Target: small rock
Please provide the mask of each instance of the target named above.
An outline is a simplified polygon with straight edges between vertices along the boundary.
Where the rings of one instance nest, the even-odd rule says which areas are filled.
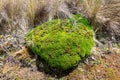
[[[100,72],[100,70],[97,70],[97,72]]]

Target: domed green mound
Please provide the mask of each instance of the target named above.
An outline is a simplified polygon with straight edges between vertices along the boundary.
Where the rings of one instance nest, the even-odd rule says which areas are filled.
[[[69,69],[77,65],[80,60],[86,56],[90,54],[91,48],[92,48],[94,44],[93,37],[93,32],[92,32],[88,22],[83,18],[79,16],[76,20],[77,21],[73,22],[69,19],[60,20],[60,19],[53,20],[45,23],[37,27],[31,31],[26,35],[26,40],[28,43],[30,47],[35,54],[37,54],[43,59],[47,62],[50,67],[59,69],[64,71],[65,70]]]

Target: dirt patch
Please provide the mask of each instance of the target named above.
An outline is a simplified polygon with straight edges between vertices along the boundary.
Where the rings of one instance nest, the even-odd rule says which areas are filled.
[[[25,79],[32,80],[120,80],[120,49],[113,50],[113,52],[108,54],[107,52],[99,54],[100,55],[92,54],[91,56],[79,63],[78,67],[68,74],[68,75],[61,77],[58,79],[56,75],[52,76],[54,75],[46,74],[43,69],[43,71],[39,71],[37,66],[36,65],[36,56],[32,55],[28,53],[28,49],[27,49],[24,47],[23,49],[15,53],[12,53],[3,59],[1,59],[1,62],[4,64],[0,66],[0,78],[4,80],[10,79],[11,80],[15,79],[22,80],[27,80]],[[42,67],[42,64],[41,65]]]
[[[95,61],[93,60],[88,59],[90,60],[89,63],[91,64],[82,63],[82,64],[78,66],[78,68],[71,73],[67,77],[68,80],[74,80],[72,79],[77,80],[120,80],[120,54],[114,53],[110,53],[112,54],[102,54],[102,56],[95,56],[96,60]]]
[[[2,61],[5,63],[1,66],[0,73],[0,78],[4,80],[27,80],[25,79],[30,80],[45,80],[46,77],[45,76],[44,72],[40,72],[37,70],[36,61],[35,63],[35,59],[34,55],[32,58],[30,54],[29,56],[27,49],[24,47],[23,49],[15,53],[11,53],[10,55],[5,58],[6,59]]]

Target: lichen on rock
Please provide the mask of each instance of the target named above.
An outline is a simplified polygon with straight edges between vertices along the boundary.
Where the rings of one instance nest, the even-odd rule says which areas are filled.
[[[94,45],[93,34],[92,30],[87,20],[84,18],[78,15],[74,15],[73,18],[74,19],[57,19],[49,21],[37,27],[31,31],[26,35],[26,40],[28,44],[28,46],[32,49],[33,53],[38,54],[50,67],[58,69],[64,71],[69,69],[72,68],[78,64],[80,60],[86,56],[90,55],[91,49]]]

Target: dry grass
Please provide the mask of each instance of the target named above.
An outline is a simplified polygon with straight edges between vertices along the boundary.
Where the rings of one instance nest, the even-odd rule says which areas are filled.
[[[48,1],[50,0],[1,0],[0,5],[1,3],[0,7],[0,11],[2,8],[6,14],[9,19],[11,19],[11,21],[14,21],[15,17],[21,16],[19,18],[23,17],[24,18],[26,19],[27,18],[29,22],[30,23],[34,24],[34,22],[38,22],[38,23],[53,19],[55,17],[59,18],[60,17],[64,18],[66,14],[67,17],[70,16],[70,13],[75,13],[79,11],[79,5],[81,8],[81,4],[82,4],[85,10],[84,9],[84,14],[88,17],[90,18],[94,16],[97,12],[99,7],[100,7],[100,0],[59,0],[61,1],[52,0]]]
[[[83,4],[85,8],[85,13],[88,18],[94,18],[102,4],[102,1],[100,0],[83,0]]]
[[[64,3],[65,1],[69,1],[68,0],[64,0],[58,1],[54,0],[48,1],[50,0],[1,0],[0,3],[1,4],[0,7],[1,12],[0,13],[3,13],[1,14],[0,15],[1,15],[0,19],[2,19],[0,22],[2,26],[4,26],[3,21],[2,23],[3,17],[4,19],[8,24],[10,29],[11,28],[16,27],[15,23],[16,24],[20,25],[25,23],[18,22],[22,19],[26,20],[27,27],[28,26],[34,26],[34,22],[38,22],[37,24],[44,22],[48,20],[50,20],[59,14],[59,12],[63,12],[65,14],[69,13],[69,10],[67,13],[67,8],[65,4]]]
[[[106,31],[108,32],[106,35],[109,35],[107,34],[109,33],[112,37],[112,39],[114,39],[116,35],[120,40],[120,1],[118,0],[110,0],[112,1],[108,2],[100,7],[96,14],[94,19],[92,23],[94,26],[96,30],[96,32],[98,32],[103,31],[101,32]]]
[[[109,34],[109,38],[115,41],[115,39],[118,40],[116,39],[120,40],[120,1],[118,0],[80,0],[82,1],[78,3],[77,9],[80,9],[76,11],[79,11],[78,13],[85,15],[88,19],[90,22],[92,26],[93,24],[94,31],[97,33],[101,33],[97,35],[103,35],[105,37],[104,35],[106,35],[107,38]],[[83,11],[80,11],[81,9]]]
[[[1,10],[3,5],[3,1],[1,0],[0,1],[0,12]]]

